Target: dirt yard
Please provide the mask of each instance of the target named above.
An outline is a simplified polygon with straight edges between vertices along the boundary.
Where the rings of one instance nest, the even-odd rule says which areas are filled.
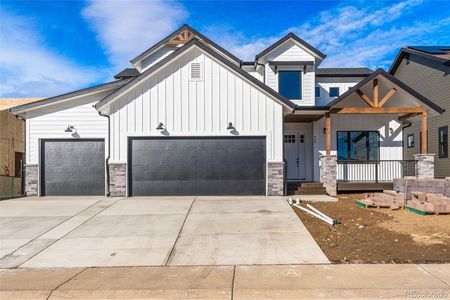
[[[333,263],[413,263],[450,262],[450,215],[432,215],[422,216],[403,209],[399,210],[381,209],[374,208],[366,209],[360,207],[355,204],[355,200],[362,199],[362,194],[339,195],[339,201],[334,203],[312,203],[312,205],[332,218],[341,220],[341,224],[331,226],[294,207],[295,211],[326,255]]]

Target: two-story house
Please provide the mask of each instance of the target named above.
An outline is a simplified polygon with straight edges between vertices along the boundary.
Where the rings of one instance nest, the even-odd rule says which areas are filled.
[[[14,108],[12,112],[26,119],[26,187],[28,195],[72,195],[91,194],[119,196],[152,195],[282,195],[286,182],[322,181],[330,195],[341,185],[350,182],[389,181],[406,173],[402,155],[402,120],[418,116],[426,128],[427,116],[440,114],[443,109],[381,69],[373,72],[365,68],[319,68],[326,55],[291,33],[257,55],[253,61],[243,61],[189,26],[185,25],[130,61],[133,66],[115,75],[116,81],[50,98],[35,103]]]

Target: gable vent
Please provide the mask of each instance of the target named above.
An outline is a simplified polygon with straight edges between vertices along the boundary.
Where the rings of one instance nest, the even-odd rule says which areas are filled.
[[[202,79],[201,64],[197,62],[192,62],[190,65],[190,80],[200,80]]]

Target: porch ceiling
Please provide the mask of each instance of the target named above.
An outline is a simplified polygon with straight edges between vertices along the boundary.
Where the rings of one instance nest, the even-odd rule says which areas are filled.
[[[325,114],[326,113],[319,114],[321,113],[317,113],[313,114],[290,114],[285,116],[284,118],[284,122],[290,123],[297,122],[309,122],[316,121],[323,117]]]

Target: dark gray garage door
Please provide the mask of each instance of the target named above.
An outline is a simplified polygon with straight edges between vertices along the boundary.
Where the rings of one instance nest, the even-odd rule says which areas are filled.
[[[266,155],[265,138],[255,137],[176,138],[168,137],[164,138],[130,138],[129,147],[129,195],[261,195],[265,194],[265,183]]]
[[[105,152],[103,140],[46,140],[41,142],[41,195],[104,195],[105,191]]]

